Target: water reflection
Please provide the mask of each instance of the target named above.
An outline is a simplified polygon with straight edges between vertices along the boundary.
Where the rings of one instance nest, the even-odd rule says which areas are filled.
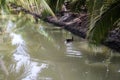
[[[7,29],[6,30],[8,33],[12,31],[12,30],[16,25],[10,20],[8,20],[7,25]]]
[[[81,38],[77,38],[73,35],[75,39],[76,40],[71,43],[63,43],[66,39],[67,31],[57,29],[52,26],[48,25],[45,28],[45,25],[38,24],[36,30],[36,25],[24,25],[25,27],[15,31],[15,29],[13,29],[17,26],[12,21],[8,20],[7,28],[6,28],[8,33],[11,38],[11,44],[8,39],[4,45],[5,46],[0,47],[0,54],[7,54],[7,57],[4,58],[5,64],[6,62],[8,63],[4,65],[8,68],[8,72],[11,74],[7,76],[8,77],[1,75],[3,71],[0,71],[0,80],[119,80],[120,78],[120,66],[119,61],[120,63],[120,57],[116,58],[117,57],[113,58],[113,57],[108,61],[105,60],[109,58],[104,55],[103,55],[94,54],[93,51],[88,50],[86,41],[79,39]],[[100,51],[99,49],[96,53],[102,53],[102,47]],[[103,52],[107,54],[107,51]],[[70,35],[71,37],[71,34],[67,34]]]
[[[2,58],[0,56],[0,68],[3,72],[4,74],[8,76],[9,74],[9,72],[8,71]]]
[[[10,36],[12,40],[11,41],[12,45],[15,45],[16,47],[16,51],[15,49],[13,56],[16,63],[15,66],[16,71],[15,69],[16,72],[20,72],[20,71],[23,65],[25,67],[23,76],[26,76],[21,79],[22,80],[36,80],[39,74],[43,69],[48,67],[48,65],[44,63],[38,63],[30,60],[30,55],[28,54],[25,42],[22,37],[21,35],[13,33],[10,33]]]
[[[80,51],[76,50],[75,49],[73,45],[72,46],[72,42],[68,43],[65,42],[66,48],[67,56],[72,57],[82,57],[82,53]]]

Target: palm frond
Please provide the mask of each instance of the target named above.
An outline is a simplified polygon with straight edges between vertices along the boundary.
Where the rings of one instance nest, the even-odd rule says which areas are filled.
[[[80,7],[81,5],[85,5],[86,4],[86,0],[72,0],[71,2],[70,9],[75,12],[79,12],[80,11]]]
[[[0,9],[2,12],[2,14],[4,14],[8,13],[8,9],[6,5],[7,0],[0,0]]]
[[[111,5],[101,16],[99,16],[97,20],[93,23],[90,25],[92,26],[90,30],[89,29],[89,33],[88,37],[90,40],[91,41],[95,43],[99,43],[103,40],[104,40],[107,35],[109,31],[115,27],[114,25],[116,21],[120,18],[120,1],[117,1]]]
[[[61,10],[61,6],[62,6],[65,0],[47,0],[47,2],[52,10],[54,11],[52,12],[57,12]]]
[[[40,2],[39,2],[43,10],[42,15],[42,17],[46,16],[46,12],[47,14],[50,13],[53,17],[57,18],[56,17],[53,11],[50,7],[46,1],[47,0],[40,0]]]

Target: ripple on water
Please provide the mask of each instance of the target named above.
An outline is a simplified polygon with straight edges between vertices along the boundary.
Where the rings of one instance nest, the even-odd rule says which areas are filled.
[[[81,58],[82,57],[82,53],[79,51],[74,49],[74,45],[73,47],[72,43],[65,43],[66,47],[67,56],[72,57],[80,57]]]

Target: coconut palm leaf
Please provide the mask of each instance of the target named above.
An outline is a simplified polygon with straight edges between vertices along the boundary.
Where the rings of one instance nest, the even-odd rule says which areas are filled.
[[[55,1],[51,0],[48,0],[48,3],[50,7],[51,7],[54,12],[58,12],[62,9],[61,8],[65,1],[69,1],[70,3],[70,10],[72,11],[79,12],[80,11],[80,7],[81,5],[85,5],[86,0],[53,0]]]
[[[91,41],[95,43],[99,43],[103,40],[104,40],[108,33],[108,32],[114,28],[116,27],[114,25],[116,21],[120,19],[120,1],[116,1],[116,2],[112,4],[109,8],[110,9],[108,9],[99,17],[98,18],[95,22],[96,23],[94,23],[90,26],[95,26],[90,29],[88,37],[90,40]]]
[[[61,10],[61,6],[62,6],[65,0],[47,0],[48,3],[51,8],[54,12],[57,12]]]
[[[71,2],[70,9],[75,12],[79,12],[80,11],[80,7],[81,5],[85,5],[86,4],[86,0],[71,0]]]
[[[18,1],[14,0],[0,0],[0,7],[3,7],[7,5],[9,1],[21,6],[30,11],[35,13],[40,14],[41,12],[40,8],[41,9],[42,7],[43,11],[46,10],[47,12],[48,13],[49,13],[53,16],[55,17],[55,15],[51,8],[49,6],[47,2],[47,0],[26,0],[26,2],[23,1],[25,0],[16,0]],[[4,8],[3,10],[5,10]],[[31,8],[31,6],[32,6],[32,7]],[[33,9],[33,7],[34,7],[34,8]]]
[[[57,0],[56,7],[57,8],[54,10],[59,11],[61,10],[61,6],[62,6],[65,0]]]
[[[2,14],[6,14],[4,13],[8,12],[7,6],[4,4],[6,4],[6,0],[0,0],[0,10],[2,10]]]
[[[105,2],[105,0],[91,0],[87,2],[88,9],[90,14],[90,18],[91,17],[99,15],[100,11],[100,10],[104,4]]]
[[[0,5],[3,6],[5,5],[6,1],[7,0],[0,0]]]
[[[55,14],[54,13],[45,0],[41,0],[41,6],[43,6],[43,9],[52,14],[52,16],[56,17],[55,16]]]

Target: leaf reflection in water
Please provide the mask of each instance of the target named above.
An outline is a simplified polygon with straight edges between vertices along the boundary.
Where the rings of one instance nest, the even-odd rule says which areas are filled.
[[[0,69],[7,75],[9,75],[9,73],[4,63],[4,62],[0,56]]]
[[[10,37],[12,38],[12,42],[11,43],[16,46],[16,50],[14,52],[13,57],[14,55],[14,59],[16,62],[16,69],[15,67],[16,71],[16,72],[20,72],[20,71],[23,65],[24,67],[25,65],[25,70],[23,74],[22,75],[22,76],[26,76],[27,77],[23,77],[21,80],[36,80],[38,76],[38,75],[43,69],[48,67],[48,65],[44,63],[38,64],[40,63],[35,62],[30,60],[30,55],[28,53],[27,48],[25,42],[22,37],[21,35],[13,33],[10,33]]]

